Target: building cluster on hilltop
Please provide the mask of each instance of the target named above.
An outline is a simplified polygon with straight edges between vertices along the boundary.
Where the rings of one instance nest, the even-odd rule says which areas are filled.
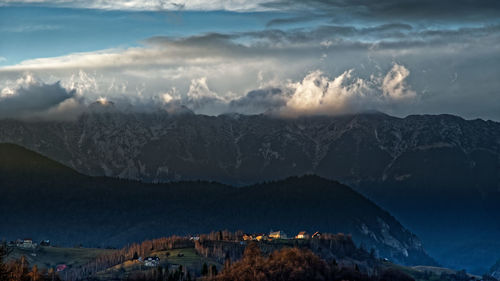
[[[50,246],[50,240],[43,240],[39,243],[34,242],[33,239],[29,238],[26,238],[22,239],[18,239],[15,241],[10,241],[8,244],[9,246],[14,247],[14,246],[22,249],[35,249],[39,246]]]
[[[31,239],[29,238],[26,238],[22,239],[18,239],[15,241],[8,242],[10,246],[15,246],[19,248],[26,249],[33,249],[37,248],[38,244]]]
[[[311,235],[310,235],[305,231],[301,231],[296,235],[293,237],[289,237],[285,232],[280,230],[281,231],[272,231],[267,235],[262,233],[252,234],[244,234],[243,236],[243,240],[246,241],[260,241],[282,239],[303,239],[318,238],[322,235],[318,231]]]

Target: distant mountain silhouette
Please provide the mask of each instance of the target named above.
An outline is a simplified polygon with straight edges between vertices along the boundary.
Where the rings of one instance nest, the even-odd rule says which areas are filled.
[[[426,254],[419,239],[407,230],[389,214],[347,186],[315,176],[292,177],[285,180],[269,182],[247,187],[238,188],[212,182],[197,181],[162,184],[150,184],[109,178],[84,176],[45,157],[12,144],[0,144],[0,233],[8,239],[28,236],[38,240],[49,239],[57,244],[68,245],[83,244],[89,246],[121,246],[130,242],[168,235],[205,232],[221,229],[237,230],[241,229],[251,232],[266,232],[272,229],[285,231],[292,235],[301,230],[351,233],[355,241],[367,249],[375,248],[380,256],[406,264],[434,264],[433,260]]]

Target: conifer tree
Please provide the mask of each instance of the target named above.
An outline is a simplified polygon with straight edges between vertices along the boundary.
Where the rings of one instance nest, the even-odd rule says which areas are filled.
[[[201,275],[203,276],[207,276],[208,274],[208,265],[205,263],[204,262],[201,270]]]
[[[6,264],[5,263],[6,259],[10,252],[5,243],[1,243],[0,246],[0,280],[7,280],[9,274],[9,270]]]

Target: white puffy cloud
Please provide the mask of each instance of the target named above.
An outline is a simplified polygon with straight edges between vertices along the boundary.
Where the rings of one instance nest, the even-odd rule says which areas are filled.
[[[406,83],[406,79],[409,75],[409,71],[404,66],[395,63],[387,74],[383,78],[372,74],[369,79],[365,79],[358,77],[354,77],[352,69],[344,72],[340,75],[331,79],[326,76],[319,70],[311,72],[300,82],[290,83],[289,86],[293,93],[287,102],[285,108],[281,111],[286,115],[314,115],[318,114],[331,115],[342,114],[374,109],[387,109],[387,107],[396,102],[400,102],[404,99],[408,100],[416,97],[416,92],[409,89]]]
[[[393,99],[398,100],[402,99],[413,98],[416,96],[416,92],[410,89],[407,84],[405,79],[410,75],[410,71],[402,65],[394,64],[392,68],[386,75],[383,80],[382,85],[382,89],[384,96]]]
[[[169,103],[173,101],[174,99],[174,97],[169,93],[164,93],[161,95],[164,103]]]
[[[97,79],[91,75],[81,70],[77,71],[79,72],[71,75],[68,80],[64,84],[64,86],[70,89],[74,89],[78,95],[82,95],[89,92],[96,93],[100,93],[99,85]],[[114,90],[114,82],[109,85],[109,90]]]
[[[163,103],[177,106],[184,105],[197,113],[215,115],[231,112],[246,114],[270,113],[285,116],[316,115],[336,115],[374,109],[386,109],[396,103],[402,104],[416,96],[416,92],[412,91],[407,88],[406,82],[409,72],[404,66],[395,63],[385,76],[371,75],[369,79],[363,79],[355,76],[353,70],[347,70],[338,76],[331,79],[322,72],[318,70],[309,73],[298,82],[286,81],[275,83],[273,88],[268,86],[250,91],[242,96],[229,96],[218,93],[209,88],[207,78],[203,77],[191,80],[187,93],[183,97],[174,89],[160,96]]]
[[[200,78],[192,80],[185,98],[180,102],[184,105],[191,109],[197,113],[210,115],[216,113],[222,113],[226,108],[228,101],[224,97],[209,89],[206,76]]]
[[[365,92],[369,90],[368,82],[360,78],[357,78],[351,81],[352,75],[352,70],[348,70],[331,80],[320,71],[316,71],[309,73],[302,81],[289,85],[295,91],[286,105],[287,109],[297,114],[336,114],[343,113],[347,110],[348,104],[353,98],[364,98]]]
[[[210,90],[207,84],[207,78],[205,77],[200,77],[202,78],[194,79],[192,80],[187,93],[187,100],[190,101],[196,101],[206,99],[210,99],[219,100],[223,101],[225,99],[222,98],[216,93]]]
[[[33,75],[34,74],[28,73],[26,73],[14,81],[9,80],[3,81],[2,89],[0,93],[0,98],[5,98],[14,95],[19,88],[25,87],[29,87],[30,85],[38,83],[38,82]]]

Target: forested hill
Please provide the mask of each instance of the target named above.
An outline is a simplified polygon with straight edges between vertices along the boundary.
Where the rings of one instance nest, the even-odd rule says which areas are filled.
[[[163,184],[150,184],[109,178],[84,176],[45,157],[15,145],[0,144],[0,234],[7,239],[30,237],[36,240],[49,239],[59,245],[120,246],[130,242],[168,235],[207,232],[215,229],[244,230],[255,232],[266,232],[280,229],[292,234],[302,230],[310,231],[339,232],[352,234],[354,241],[366,248],[375,248],[380,256],[405,264],[434,264],[433,260],[426,254],[419,239],[407,230],[389,214],[347,186],[315,176],[292,177],[282,181],[274,181],[247,187],[237,188],[213,182],[198,181]]]
[[[0,180],[5,181],[10,179],[15,180],[20,180],[29,181],[31,178],[36,181],[43,180],[57,180],[70,178],[84,180],[86,177],[67,167],[55,161],[50,160],[46,157],[14,144],[4,143],[6,144],[0,144]]]

